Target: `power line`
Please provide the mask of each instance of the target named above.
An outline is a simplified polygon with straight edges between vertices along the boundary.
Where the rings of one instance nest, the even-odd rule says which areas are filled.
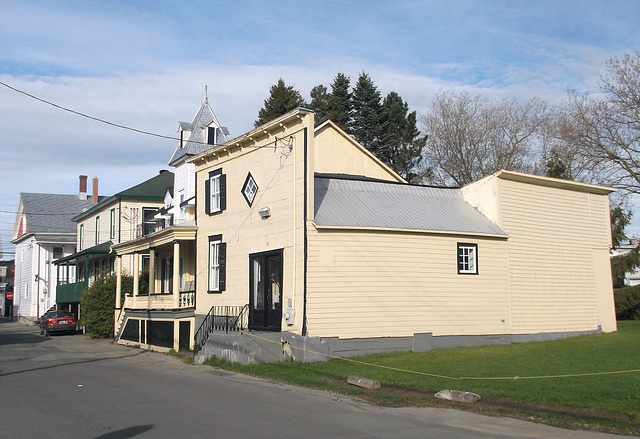
[[[4,86],[15,92],[26,96],[38,101],[79,116],[115,127],[143,134],[165,139],[177,141],[183,140],[181,138],[163,135],[115,123],[74,110],[49,101],[14,87],[4,82],[0,81],[0,85]],[[274,148],[277,148],[277,142],[280,141],[283,149],[292,147],[293,136],[287,136],[283,138],[280,138],[276,136],[274,140],[262,145],[249,145],[257,148],[264,147],[269,147],[272,143]],[[189,140],[186,142],[203,145],[209,145],[213,147],[220,145],[212,145],[207,142],[203,142],[194,140]]]
[[[27,216],[35,216],[39,215],[50,216],[74,216],[79,215],[84,212],[74,213],[39,213],[26,211],[26,212],[21,213]],[[0,213],[11,214],[18,214],[18,212],[14,211],[0,210]]]
[[[26,92],[11,86],[1,81],[0,84],[16,92],[24,95],[40,102],[50,105],[54,107],[77,115],[83,117],[112,126],[119,128],[136,132],[142,134],[173,140],[181,140],[175,137],[167,136],[130,127],[118,124],[99,118],[59,105]]]

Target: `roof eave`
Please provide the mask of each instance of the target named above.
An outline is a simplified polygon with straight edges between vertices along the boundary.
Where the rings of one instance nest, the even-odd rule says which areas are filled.
[[[281,124],[285,124],[289,121],[303,117],[305,115],[314,113],[314,111],[301,107],[295,109],[254,129],[223,144],[213,146],[214,147],[196,155],[186,159],[187,162],[192,163],[205,158],[211,155],[216,154],[220,151],[226,150],[231,147],[238,146],[245,143],[258,134],[262,134]]]
[[[319,230],[347,230],[384,233],[409,233],[433,235],[443,235],[466,236],[480,237],[490,239],[494,239],[507,240],[510,236],[506,233],[502,234],[496,233],[487,233],[468,231],[435,230],[423,229],[415,229],[395,228],[383,227],[361,226],[337,225],[320,225],[312,221],[314,227]]]
[[[513,181],[550,187],[565,189],[602,195],[607,195],[618,190],[616,188],[591,184],[549,177],[523,173],[514,171],[502,170],[493,174],[498,178]]]

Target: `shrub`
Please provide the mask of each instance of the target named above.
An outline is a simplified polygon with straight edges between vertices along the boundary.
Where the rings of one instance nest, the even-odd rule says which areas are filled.
[[[88,335],[92,338],[108,338],[113,337],[114,327],[114,316],[116,285],[116,275],[110,275],[108,276],[101,276],[93,281],[93,285],[83,293],[80,302],[82,323],[85,327]],[[122,276],[122,291],[131,290],[133,282],[132,276]]]
[[[638,286],[621,288],[614,290],[614,296],[616,316],[617,320],[640,320],[640,285]]]
[[[139,293],[137,294],[142,295],[148,295],[149,293],[149,268],[147,267],[140,272],[138,283]]]

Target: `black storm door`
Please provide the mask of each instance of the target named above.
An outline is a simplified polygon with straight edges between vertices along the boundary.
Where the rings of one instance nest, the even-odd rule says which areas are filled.
[[[250,255],[250,277],[249,328],[257,330],[281,331],[282,309],[282,250],[278,250],[270,252]]]

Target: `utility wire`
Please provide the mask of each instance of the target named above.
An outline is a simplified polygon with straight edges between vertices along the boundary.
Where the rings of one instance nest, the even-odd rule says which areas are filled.
[[[14,87],[4,82],[0,81],[0,85],[1,85],[15,92],[26,96],[38,101],[49,105],[67,112],[115,127],[150,136],[177,141],[181,141],[181,139],[177,137],[168,136],[146,131],[112,122],[96,117],[62,106],[29,93]],[[274,140],[263,145],[255,146],[258,147],[266,147],[272,144],[277,148],[277,142],[280,141],[283,143],[282,148],[291,148],[291,136],[286,144],[284,139],[276,136]],[[187,143],[191,143],[203,145],[209,145],[210,143],[192,140],[188,140]],[[212,147],[219,145],[211,145]]]
[[[24,95],[43,103],[50,105],[54,107],[77,115],[83,117],[112,126],[119,128],[136,132],[142,134],[173,140],[181,140],[177,138],[169,136],[162,135],[151,132],[141,130],[123,125],[118,124],[77,111],[70,109],[38,97],[24,91],[11,86],[1,81],[0,80],[0,85],[4,86],[16,92]]]

